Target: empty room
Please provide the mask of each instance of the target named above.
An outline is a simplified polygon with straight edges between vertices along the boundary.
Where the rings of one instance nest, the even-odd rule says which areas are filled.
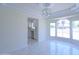
[[[79,3],[0,3],[0,55],[79,55]]]

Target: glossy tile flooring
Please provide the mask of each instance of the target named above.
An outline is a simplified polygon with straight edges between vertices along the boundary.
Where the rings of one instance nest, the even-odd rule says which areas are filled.
[[[27,49],[26,47],[20,50],[9,53],[12,55],[79,55],[79,50],[78,46],[75,45],[67,42],[55,40],[44,40],[46,41],[38,42],[37,41],[33,43],[34,42],[29,43]]]

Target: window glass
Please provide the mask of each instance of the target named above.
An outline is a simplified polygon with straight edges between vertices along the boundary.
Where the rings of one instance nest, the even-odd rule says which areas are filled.
[[[57,36],[60,37],[70,38],[70,24],[69,20],[64,19],[62,20],[57,21]]]
[[[55,23],[50,23],[50,36],[55,36]]]
[[[79,21],[74,21],[73,20],[72,25],[73,37],[74,40],[79,40]]]

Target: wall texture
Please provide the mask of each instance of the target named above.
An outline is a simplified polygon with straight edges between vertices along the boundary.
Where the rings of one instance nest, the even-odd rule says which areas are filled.
[[[27,20],[25,19],[28,19],[24,16],[26,15],[24,15],[20,12],[17,10],[10,8],[4,7],[0,7],[0,37],[1,35],[0,40],[0,52],[8,52],[16,50],[27,46]]]
[[[47,28],[48,28],[46,24],[47,24],[47,21],[46,20],[42,18],[42,16],[37,13],[31,11],[27,11],[26,9],[26,13],[21,11],[18,9],[13,8],[9,7],[1,7],[0,5],[0,52],[4,53],[2,52],[6,53],[4,52],[10,52],[21,49],[27,47],[28,43],[27,44],[28,40],[28,26],[27,28],[28,24],[27,25],[28,22],[27,21],[28,17],[32,17],[38,19],[39,23],[38,28],[38,41],[41,41],[46,40],[48,35],[47,36],[48,31]]]

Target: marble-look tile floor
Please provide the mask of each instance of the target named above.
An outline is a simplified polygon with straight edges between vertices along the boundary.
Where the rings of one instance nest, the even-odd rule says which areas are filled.
[[[33,44],[28,44],[28,45],[27,49],[26,47],[23,49],[9,53],[12,55],[79,55],[79,50],[78,46],[77,46],[73,44],[61,41],[53,40],[44,40],[46,41],[38,42],[34,42],[34,44],[32,43]]]

